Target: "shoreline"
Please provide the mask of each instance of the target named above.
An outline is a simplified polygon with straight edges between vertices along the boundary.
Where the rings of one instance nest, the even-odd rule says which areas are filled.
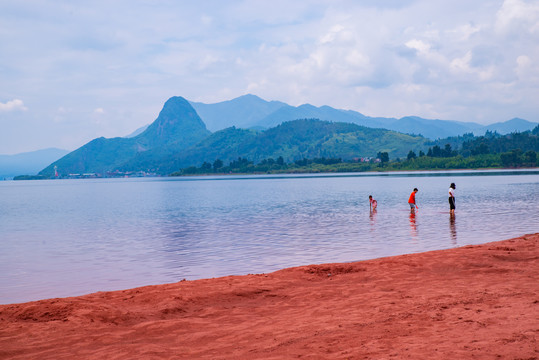
[[[233,276],[148,286],[126,290],[103,292],[74,297],[50,299],[17,304],[0,305],[0,359],[94,359],[127,358],[190,359],[197,358],[226,359],[283,359],[300,357],[314,359],[415,358],[485,358],[539,358],[539,281],[539,233],[502,241],[356,262],[301,266],[264,274]]]
[[[360,171],[283,171],[255,172],[251,172],[243,173],[239,172],[221,173],[205,173],[189,174],[173,175],[174,173],[163,175],[139,176],[130,176],[124,177],[120,176],[110,177],[85,177],[76,178],[72,177],[50,178],[46,178],[35,175],[18,175],[14,177],[10,179],[5,178],[0,181],[18,181],[41,180],[70,180],[105,179],[146,178],[178,178],[201,177],[219,177],[240,176],[246,176],[253,175],[257,176],[270,175],[282,176],[291,175],[325,175],[348,174],[380,174],[392,172],[397,173],[423,173],[427,172],[438,173],[446,173],[450,172],[454,173],[463,172],[512,172],[527,172],[534,173],[539,171],[539,167],[530,167],[524,166],[522,167],[488,167],[466,168],[458,168],[442,169],[438,168],[426,169],[410,169],[406,170],[400,169],[395,170],[379,169]]]

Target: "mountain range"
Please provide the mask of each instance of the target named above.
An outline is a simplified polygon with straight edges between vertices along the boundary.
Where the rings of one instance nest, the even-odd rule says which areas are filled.
[[[422,137],[403,134],[383,129],[369,128],[350,123],[324,121],[316,119],[300,119],[285,122],[275,127],[262,131],[232,127],[216,132],[191,148],[166,158],[161,158],[159,172],[167,174],[189,166],[198,165],[205,161],[210,162],[220,158],[225,164],[239,158],[246,158],[256,163],[265,159],[282,157],[286,162],[308,158],[340,158],[348,160],[360,157],[374,157],[380,151],[386,152],[393,157],[404,157],[410,149],[416,150],[424,147],[426,139]],[[122,169],[127,170],[147,167],[153,164],[132,161]]]
[[[327,106],[317,107],[309,104],[305,104],[295,107],[279,101],[266,101],[255,95],[248,94],[231,100],[210,104],[198,102],[190,102],[209,130],[213,132],[234,126],[241,128],[262,130],[274,127],[286,121],[311,118],[337,122],[347,122],[374,128],[382,128],[408,134],[419,134],[432,140],[471,133],[477,136],[484,135],[486,131],[495,131],[502,135],[514,132],[521,132],[533,129],[539,123],[517,118],[488,125],[483,125],[473,122],[466,122],[449,120],[427,119],[415,116],[408,116],[400,118],[372,117],[364,115],[356,111],[337,109]],[[142,132],[148,125],[138,129],[127,137],[134,136]]]
[[[181,97],[172,97],[164,105],[156,120],[149,125],[138,129],[128,136],[109,139],[97,138],[46,167],[39,174],[45,176],[53,176],[55,165],[62,176],[69,174],[146,171],[165,174],[190,166],[199,166],[202,162],[215,160],[230,161],[243,156],[254,162],[281,156],[287,161],[317,157],[340,157],[344,159],[375,156],[380,151],[388,152],[391,157],[405,157],[408,151],[424,149],[429,139],[444,138],[472,132],[483,135],[485,131],[496,131],[501,134],[532,129],[538,124],[517,118],[501,123],[484,126],[474,123],[443,120],[431,120],[413,116],[398,119],[366,116],[356,111],[336,109],[328,106],[318,107],[308,104],[295,107],[279,101],[266,101],[254,95],[245,95],[235,99],[213,104],[190,102]]]
[[[35,174],[51,163],[59,159],[69,153],[69,151],[55,148],[50,148],[29,152],[21,153],[13,155],[0,155],[0,179],[9,179],[22,174]]]
[[[419,134],[432,140],[471,133],[477,136],[484,135],[486,131],[496,131],[501,134],[530,130],[539,124],[518,118],[485,126],[477,123],[448,120],[426,119],[415,116],[408,116],[400,118],[372,117],[364,115],[356,111],[337,109],[327,106],[317,107],[309,104],[305,104],[295,107],[282,102],[274,101],[269,102],[254,95],[248,94],[231,100],[212,104],[206,104],[192,101],[191,104],[206,124],[210,131],[215,131],[234,126],[243,128],[266,129],[276,126],[286,121],[310,118],[338,122],[347,122],[373,128],[382,128],[408,134]]]
[[[148,171],[163,174],[167,174],[185,167],[199,165],[203,162],[219,159],[225,162],[242,157],[255,161],[282,156],[284,160],[291,161],[304,158],[323,157],[340,157],[347,160],[356,157],[373,157],[380,151],[388,152],[393,157],[405,156],[409,150],[423,148],[427,138],[402,134],[394,131],[370,128],[351,123],[326,121],[317,119],[298,119],[284,122],[267,130],[243,129],[233,126],[211,133],[190,103],[182,97],[172,97],[166,102],[157,119],[140,134],[130,137],[106,139],[102,138],[95,139],[51,164],[38,174],[48,177],[53,176],[55,167],[61,176],[72,174]]]

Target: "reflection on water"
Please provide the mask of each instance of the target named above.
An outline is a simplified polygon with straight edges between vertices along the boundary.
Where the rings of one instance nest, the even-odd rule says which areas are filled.
[[[457,238],[456,221],[456,217],[455,213],[450,213],[449,221],[449,225],[450,233],[452,241],[452,244],[455,245],[457,244]]]
[[[370,213],[369,215],[371,228],[370,229],[372,232],[374,229],[376,224],[376,220],[377,210],[376,208],[374,209],[370,209]]]
[[[500,240],[538,231],[539,195],[539,172],[511,174],[489,172],[480,176],[473,173],[450,172],[438,173],[347,174],[340,176],[276,176],[198,177],[171,179],[121,179],[0,182],[0,304],[51,297],[76,295],[101,290],[113,290],[145,285],[235,274],[262,273],[293,266],[317,263],[352,261]],[[452,218],[447,207],[447,188],[451,182],[457,183],[459,208]],[[411,214],[407,202],[410,188],[421,188],[416,200],[421,210]],[[370,211],[368,197],[371,193],[378,202],[377,210]]]
[[[417,240],[418,235],[417,231],[416,214],[415,210],[411,209],[410,212],[409,219],[411,232],[411,236],[413,240]]]

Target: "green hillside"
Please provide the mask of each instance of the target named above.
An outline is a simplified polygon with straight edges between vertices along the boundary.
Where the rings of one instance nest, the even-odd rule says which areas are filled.
[[[421,137],[402,134],[382,129],[374,129],[348,123],[337,123],[312,119],[301,119],[287,122],[262,132],[232,128],[226,129],[215,133],[193,147],[176,155],[172,158],[162,160],[160,170],[169,173],[191,166],[199,166],[204,162],[212,163],[218,159],[226,163],[235,160],[240,157],[256,163],[268,158],[276,158],[281,157],[287,162],[308,158],[341,158],[345,160],[363,157],[375,157],[379,151],[387,152],[393,157],[405,157],[409,150],[422,148],[427,140]]]
[[[78,149],[70,153],[41,171],[39,175],[45,177],[52,177],[56,166],[61,177],[71,174],[96,174],[96,176],[107,176],[107,174],[143,171],[166,175],[186,167],[195,166],[216,161],[228,162],[243,158],[256,163],[269,158],[281,158],[285,161],[289,162],[306,158],[339,158],[347,160],[363,157],[374,157],[380,152],[387,152],[392,158],[405,156],[411,149],[416,151],[425,148],[426,139],[420,136],[407,135],[388,130],[369,128],[351,123],[323,121],[316,119],[304,119],[289,121],[264,131],[249,130],[232,127],[213,133],[207,130],[205,125],[189,102],[181,97],[173,97],[166,102],[157,119],[143,133],[131,138],[95,139]]]
[[[95,139],[50,165],[38,174],[50,178],[54,173],[54,167],[56,166],[60,175],[91,173],[105,174],[125,167],[125,163],[140,163],[150,164],[165,156],[184,150],[195,144],[210,134],[205,125],[187,100],[181,97],[172,97],[165,104],[158,117],[143,133],[131,138],[114,138],[110,139],[102,138]],[[133,170],[147,170],[153,166],[146,168],[138,168]],[[135,160],[140,158],[145,161]]]

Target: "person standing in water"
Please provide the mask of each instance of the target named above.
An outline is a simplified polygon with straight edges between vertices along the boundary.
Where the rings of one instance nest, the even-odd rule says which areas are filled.
[[[410,206],[411,211],[414,212],[416,208],[419,209],[416,203],[415,197],[418,190],[417,188],[414,188],[412,193],[410,195],[408,202]]]
[[[369,195],[370,210],[372,210],[370,211],[376,210],[377,206],[377,201],[374,199],[373,199],[372,195]]]
[[[448,194],[449,192],[449,197],[448,199],[450,207],[450,214],[453,215],[454,215],[455,211],[455,191],[456,187],[455,183],[451,183],[449,189]]]

